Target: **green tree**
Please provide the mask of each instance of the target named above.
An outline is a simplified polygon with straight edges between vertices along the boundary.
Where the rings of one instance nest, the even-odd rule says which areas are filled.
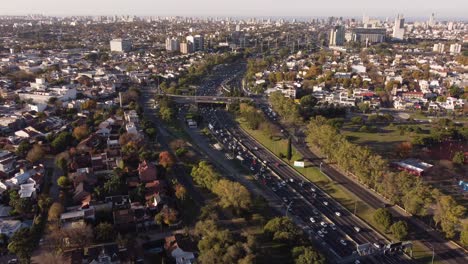
[[[463,152],[464,151],[456,151],[452,159],[452,162],[457,165],[463,165],[465,161],[465,156]]]
[[[455,236],[456,228],[459,224],[460,220],[465,215],[466,209],[464,206],[460,205],[456,202],[452,196],[445,195],[441,195],[436,198],[436,208],[434,214],[434,219],[435,223],[441,227],[447,238],[451,239]]]
[[[408,227],[406,222],[404,221],[398,221],[391,225],[390,230],[397,240],[401,241],[402,240],[406,238],[408,234]]]
[[[294,247],[292,250],[292,255],[295,264],[320,264],[325,263],[325,258],[318,252],[311,247],[309,246],[300,246],[298,247]]]
[[[290,218],[284,217],[275,217],[266,223],[264,227],[264,232],[271,237],[274,241],[283,241],[292,242],[296,240],[299,236],[301,232],[297,227],[291,220]]]
[[[244,186],[237,182],[233,182],[228,180],[224,179],[220,180],[214,185],[213,192],[220,197],[219,205],[224,208],[231,208],[238,213],[243,210],[248,210],[250,207],[252,202],[251,199],[250,194]]]
[[[16,154],[19,156],[24,157],[32,147],[30,143],[26,140],[24,141],[22,141],[18,146],[17,151],[16,149]]]
[[[58,186],[62,188],[66,188],[70,186],[71,183],[69,179],[67,178],[69,177],[64,176],[60,176],[57,180],[57,182]]]
[[[114,241],[114,240],[116,237],[116,233],[114,229],[112,224],[106,222],[102,222],[95,227],[95,237],[97,241],[102,242],[107,242]]]
[[[194,166],[192,169],[191,175],[194,179],[195,182],[199,185],[210,190],[212,190],[214,186],[220,178],[219,174],[215,171],[213,167],[205,161],[201,161],[198,165],[199,166]]]
[[[34,248],[34,243],[32,238],[32,234],[29,228],[23,228],[12,234],[14,235],[10,238],[10,242],[8,245],[8,250],[19,258],[20,263],[31,263],[31,255]]]
[[[460,242],[463,246],[468,247],[468,223],[465,223],[463,226],[463,228],[460,234]]]
[[[386,230],[391,226],[392,222],[392,216],[388,210],[384,208],[379,208],[374,212],[373,219],[375,222]]]
[[[52,141],[51,145],[56,151],[60,152],[64,151],[67,147],[71,145],[73,139],[71,134],[67,132],[62,132]]]
[[[289,162],[290,160],[291,162],[292,156],[292,146],[291,137],[289,137],[288,140],[287,150],[287,154],[286,156]]]

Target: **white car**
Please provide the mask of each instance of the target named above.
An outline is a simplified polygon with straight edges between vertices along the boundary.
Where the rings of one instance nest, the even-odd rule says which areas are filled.
[[[330,226],[332,229],[332,230],[336,230],[336,225],[333,223],[331,223]]]
[[[324,234],[320,231],[318,231],[317,234],[321,237],[323,238],[324,236]]]
[[[311,190],[313,192],[317,191],[316,190],[316,189],[312,187]]]
[[[322,203],[326,206],[328,206],[328,202],[326,201],[325,201]]]
[[[360,228],[356,226],[354,226],[354,228],[356,232],[360,232]]]
[[[328,225],[323,221],[319,224],[321,224],[321,226],[326,227]]]
[[[336,213],[335,211],[335,216],[336,214],[339,218],[341,215],[341,213],[337,211]]]
[[[310,217],[310,221],[313,223],[315,223],[315,219],[312,217]]]
[[[373,243],[374,246],[379,249],[381,246],[377,243]]]
[[[346,246],[347,244],[345,240],[341,239],[340,242],[343,246]]]

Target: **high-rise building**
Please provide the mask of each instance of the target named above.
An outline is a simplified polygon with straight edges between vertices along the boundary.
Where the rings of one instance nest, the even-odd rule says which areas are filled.
[[[191,42],[183,42],[181,43],[180,44],[180,51],[182,54],[186,54],[194,52],[193,51],[193,43]]]
[[[445,48],[445,44],[441,43],[436,43],[438,44],[434,44],[433,48],[433,52],[439,53],[443,53]]]
[[[110,41],[110,50],[116,52],[127,52],[131,50],[132,48],[132,44],[130,40],[129,40],[118,38],[119,39],[114,39]]]
[[[166,50],[171,52],[178,51],[179,51],[180,47],[180,44],[178,39],[176,38],[167,38],[166,41]]]
[[[435,15],[433,12],[430,17],[428,22],[428,26],[432,27],[435,26],[436,22],[435,19]]]
[[[405,30],[404,24],[405,20],[401,14],[398,14],[398,15],[395,20],[395,23],[393,29],[393,38],[396,39],[401,40],[404,38]]]
[[[341,46],[344,44],[345,38],[345,31],[343,26],[337,26],[330,30],[329,45],[330,46]]]
[[[454,43],[456,44],[451,44],[449,49],[450,53],[454,55],[462,53],[461,52],[462,45],[458,43]]]
[[[194,49],[195,51],[199,51],[204,50],[204,36],[202,35],[195,35],[194,40]]]

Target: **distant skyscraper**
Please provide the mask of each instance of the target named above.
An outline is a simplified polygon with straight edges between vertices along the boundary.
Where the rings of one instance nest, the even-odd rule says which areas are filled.
[[[187,42],[189,41],[180,43],[180,51],[182,54],[186,54],[194,52],[193,51],[193,42]]]
[[[405,20],[404,21],[403,15],[399,14],[398,15],[395,20],[395,23],[393,29],[393,38],[396,39],[402,40],[404,38],[405,30],[404,24]]]
[[[110,50],[116,52],[127,52],[131,50],[132,46],[132,44],[130,40],[120,39],[120,38],[118,39],[114,39],[110,41]]]
[[[337,26],[330,30],[329,46],[341,46],[344,44],[345,36],[345,31],[343,26]]]
[[[194,49],[195,51],[199,51],[204,50],[204,36],[202,35],[195,35],[194,38]]]
[[[436,21],[435,20],[435,15],[433,12],[430,17],[428,22],[428,26],[432,27],[435,26]]]

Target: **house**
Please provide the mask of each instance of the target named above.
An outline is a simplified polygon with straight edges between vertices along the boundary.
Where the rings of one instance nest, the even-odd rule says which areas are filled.
[[[0,219],[0,234],[4,234],[9,237],[11,237],[14,233],[23,228],[29,227],[26,224],[18,220],[12,220],[4,219]]]
[[[95,218],[95,210],[93,206],[88,207],[90,208],[73,208],[72,211],[62,213],[60,217],[61,228],[65,228],[72,227],[79,225],[84,225],[86,220],[94,220]]]
[[[156,167],[153,163],[147,162],[145,159],[143,162],[139,164],[138,169],[140,181],[144,183],[151,182],[157,180],[157,171]]]
[[[414,175],[421,176],[422,176],[430,170],[433,166],[434,165],[430,164],[417,160],[413,159],[408,159],[401,161],[392,163],[392,165],[401,170],[407,171],[408,172]]]
[[[192,264],[196,262],[195,251],[196,251],[196,247],[194,242],[189,240],[189,238],[184,238],[180,235],[170,236],[165,238],[164,248],[167,254],[174,258],[176,264]]]
[[[80,182],[75,188],[75,190],[73,194],[73,201],[76,203],[80,203],[83,205],[88,205],[91,200],[92,188],[89,184],[83,181],[84,182]]]

